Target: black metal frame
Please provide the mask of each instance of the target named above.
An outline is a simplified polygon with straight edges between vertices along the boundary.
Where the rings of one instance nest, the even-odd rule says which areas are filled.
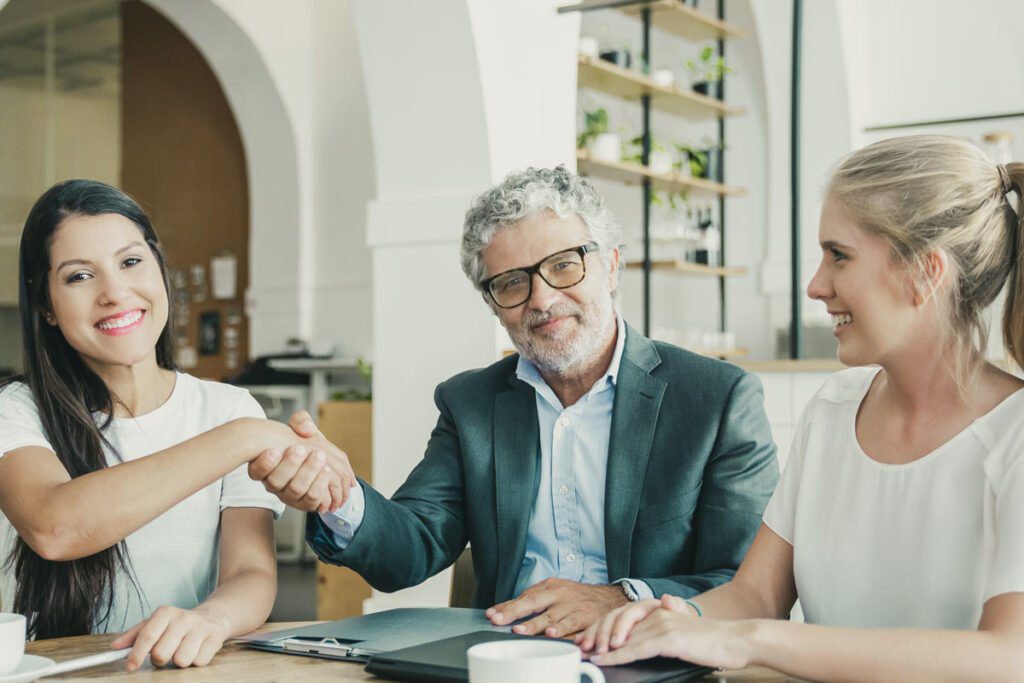
[[[789,354],[791,359],[800,359],[803,355],[803,345],[800,222],[800,145],[802,25],[803,0],[794,0],[792,26],[791,103],[791,165],[790,184],[791,206],[791,316],[789,340]]]

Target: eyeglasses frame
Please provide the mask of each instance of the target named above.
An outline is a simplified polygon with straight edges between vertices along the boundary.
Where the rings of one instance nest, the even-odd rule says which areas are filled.
[[[563,249],[548,255],[533,265],[526,267],[519,267],[503,271],[482,281],[481,286],[487,293],[496,306],[506,310],[515,308],[522,305],[528,301],[532,295],[533,283],[533,274],[537,275],[550,287],[561,290],[570,288],[577,285],[586,278],[586,263],[585,256],[589,253],[597,253],[600,249],[597,243],[592,241],[573,248]],[[554,257],[567,252],[575,252],[580,256],[583,269],[582,277],[573,284],[560,287],[552,284],[546,279],[540,269],[545,262]],[[497,279],[509,273],[519,271],[526,273],[528,278],[528,291],[525,299],[520,303],[509,306],[504,306],[498,302],[491,288],[491,284]]]

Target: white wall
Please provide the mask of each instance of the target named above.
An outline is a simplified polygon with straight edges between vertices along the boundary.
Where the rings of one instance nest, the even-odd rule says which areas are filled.
[[[286,3],[253,3],[246,0],[153,0],[149,2],[183,30],[206,58],[222,86],[239,126],[246,154],[250,191],[250,280],[251,350],[254,355],[282,350],[286,338],[298,336],[324,350],[336,344],[344,355],[370,356],[371,344],[368,296],[372,273],[363,234],[365,203],[370,198],[373,173],[365,99],[346,2],[320,3],[310,0]]]
[[[374,480],[385,494],[393,492],[420,458],[438,414],[431,399],[435,385],[458,372],[495,361],[495,321],[478,293],[460,272],[458,254],[463,218],[472,197],[499,181],[507,172],[528,165],[549,165],[573,160],[573,102],[576,19],[556,15],[551,0],[511,3],[468,2],[383,4],[372,0],[351,0],[366,88],[377,176],[376,197],[369,209],[367,235],[373,249],[375,358],[374,395]],[[420,587],[390,596],[376,595],[367,609],[413,604],[447,604],[447,571]],[[421,28],[426,26],[445,27],[444,36]]]
[[[373,356],[372,297],[373,270],[371,252],[366,242],[367,203],[376,195],[376,176],[365,87],[353,19],[347,1],[312,3],[313,41],[311,82],[314,86],[312,105],[314,228],[310,245],[312,249],[313,301],[311,338],[314,349],[328,350],[335,345],[337,354],[347,358]]]
[[[878,125],[1022,111],[1024,107],[1024,50],[1019,31],[1024,22],[1024,4],[1011,0],[965,3],[952,0],[902,0],[898,2],[867,0],[858,4],[865,15],[863,25],[869,28],[863,59],[869,72],[868,125]]]
[[[801,121],[800,194],[802,297],[805,323],[827,322],[824,307],[802,295],[820,260],[817,235],[822,190],[832,163],[852,148],[845,61],[835,0],[804,2],[801,74]],[[791,319],[790,290],[791,253],[790,196],[790,176],[792,32],[792,2],[780,3],[769,0],[752,0],[760,41],[768,116],[769,173],[766,179],[769,195],[768,245],[762,278],[762,292],[767,298],[770,323],[765,333],[774,336],[777,330],[788,326]]]

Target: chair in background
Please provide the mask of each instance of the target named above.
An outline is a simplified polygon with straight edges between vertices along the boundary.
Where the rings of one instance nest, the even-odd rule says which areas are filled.
[[[453,566],[449,603],[449,607],[474,607],[474,597],[476,586],[475,572],[473,567],[471,547],[467,546]]]

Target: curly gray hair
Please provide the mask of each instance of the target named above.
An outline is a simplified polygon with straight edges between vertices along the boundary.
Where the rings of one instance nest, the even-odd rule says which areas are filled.
[[[622,247],[619,225],[601,198],[589,182],[560,165],[554,169],[532,168],[510,174],[498,185],[476,197],[466,215],[460,253],[462,269],[477,289],[483,291],[482,283],[487,277],[482,255],[496,232],[525,218],[544,211],[552,211],[561,218],[576,214],[587,227],[591,239],[598,245],[601,256],[609,264],[612,250]],[[623,263],[620,257],[620,270]]]

